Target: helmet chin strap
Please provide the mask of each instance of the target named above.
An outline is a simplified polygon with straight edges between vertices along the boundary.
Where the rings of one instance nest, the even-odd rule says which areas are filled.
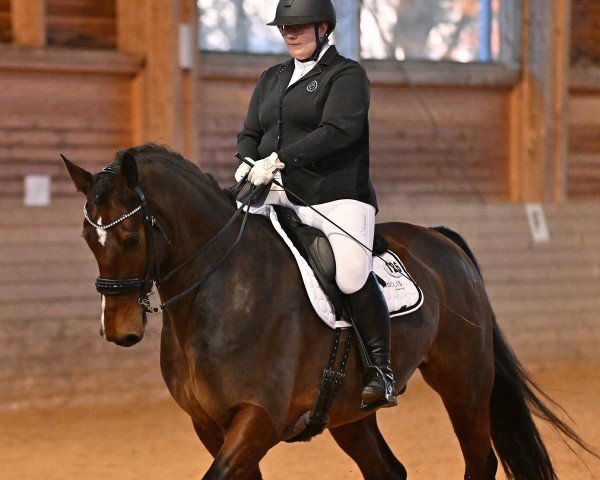
[[[314,29],[315,27],[315,32],[316,42],[317,46],[313,54],[309,57],[305,59],[299,60],[299,62],[304,63],[311,61],[317,61],[321,52],[323,48],[328,42],[329,33],[326,33],[322,40],[319,36],[319,29],[321,24],[315,24]]]

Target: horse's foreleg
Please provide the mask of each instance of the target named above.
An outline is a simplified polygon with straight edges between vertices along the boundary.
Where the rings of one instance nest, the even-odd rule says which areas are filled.
[[[260,407],[253,405],[244,405],[236,413],[226,430],[223,442],[211,466],[202,480],[258,480],[262,479],[258,466],[259,462],[270,448],[274,446],[279,440],[276,430],[269,415]]]
[[[200,422],[193,421],[194,428],[198,437],[213,457],[216,457],[222,446],[224,439],[220,436],[216,434],[211,430],[206,429]],[[248,480],[262,480],[262,476],[258,467],[248,478]]]
[[[406,470],[393,454],[379,430],[375,413],[358,421],[340,427],[330,428],[330,432],[337,443],[357,464],[366,480],[404,480],[408,477]]]

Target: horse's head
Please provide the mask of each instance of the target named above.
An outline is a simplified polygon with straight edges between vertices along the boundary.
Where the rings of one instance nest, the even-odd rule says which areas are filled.
[[[77,189],[86,196],[85,217],[82,235],[96,258],[100,275],[96,284],[98,291],[102,294],[101,335],[107,340],[122,346],[130,346],[140,341],[143,336],[146,320],[145,312],[139,303],[139,298],[152,283],[148,282],[149,272],[149,256],[145,253],[149,247],[147,241],[147,228],[145,224],[145,212],[141,207],[143,194],[138,189],[138,167],[133,155],[125,151],[117,161],[99,173],[94,175],[63,157],[67,169]]]

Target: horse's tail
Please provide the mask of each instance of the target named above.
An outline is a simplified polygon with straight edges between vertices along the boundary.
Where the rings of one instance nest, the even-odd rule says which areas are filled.
[[[517,480],[556,480],[557,476],[546,448],[539,432],[533,420],[532,414],[550,423],[562,437],[570,439],[586,451],[597,457],[597,453],[589,446],[545,404],[543,400],[564,412],[561,407],[544,393],[530,378],[505,339],[493,315],[493,340],[495,375],[490,403],[491,433],[493,444],[508,477]],[[471,250],[464,239],[457,233],[445,227],[434,227],[434,229],[456,243],[467,254],[481,275],[481,270]]]

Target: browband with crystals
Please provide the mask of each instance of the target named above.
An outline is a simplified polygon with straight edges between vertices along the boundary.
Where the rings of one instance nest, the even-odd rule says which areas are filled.
[[[140,205],[133,210],[123,215],[114,221],[108,224],[104,225],[99,224],[92,220],[87,210],[87,201],[83,208],[83,212],[86,219],[91,225],[97,229],[103,230],[107,230],[113,227],[126,219],[130,217],[142,209],[142,205]]]

